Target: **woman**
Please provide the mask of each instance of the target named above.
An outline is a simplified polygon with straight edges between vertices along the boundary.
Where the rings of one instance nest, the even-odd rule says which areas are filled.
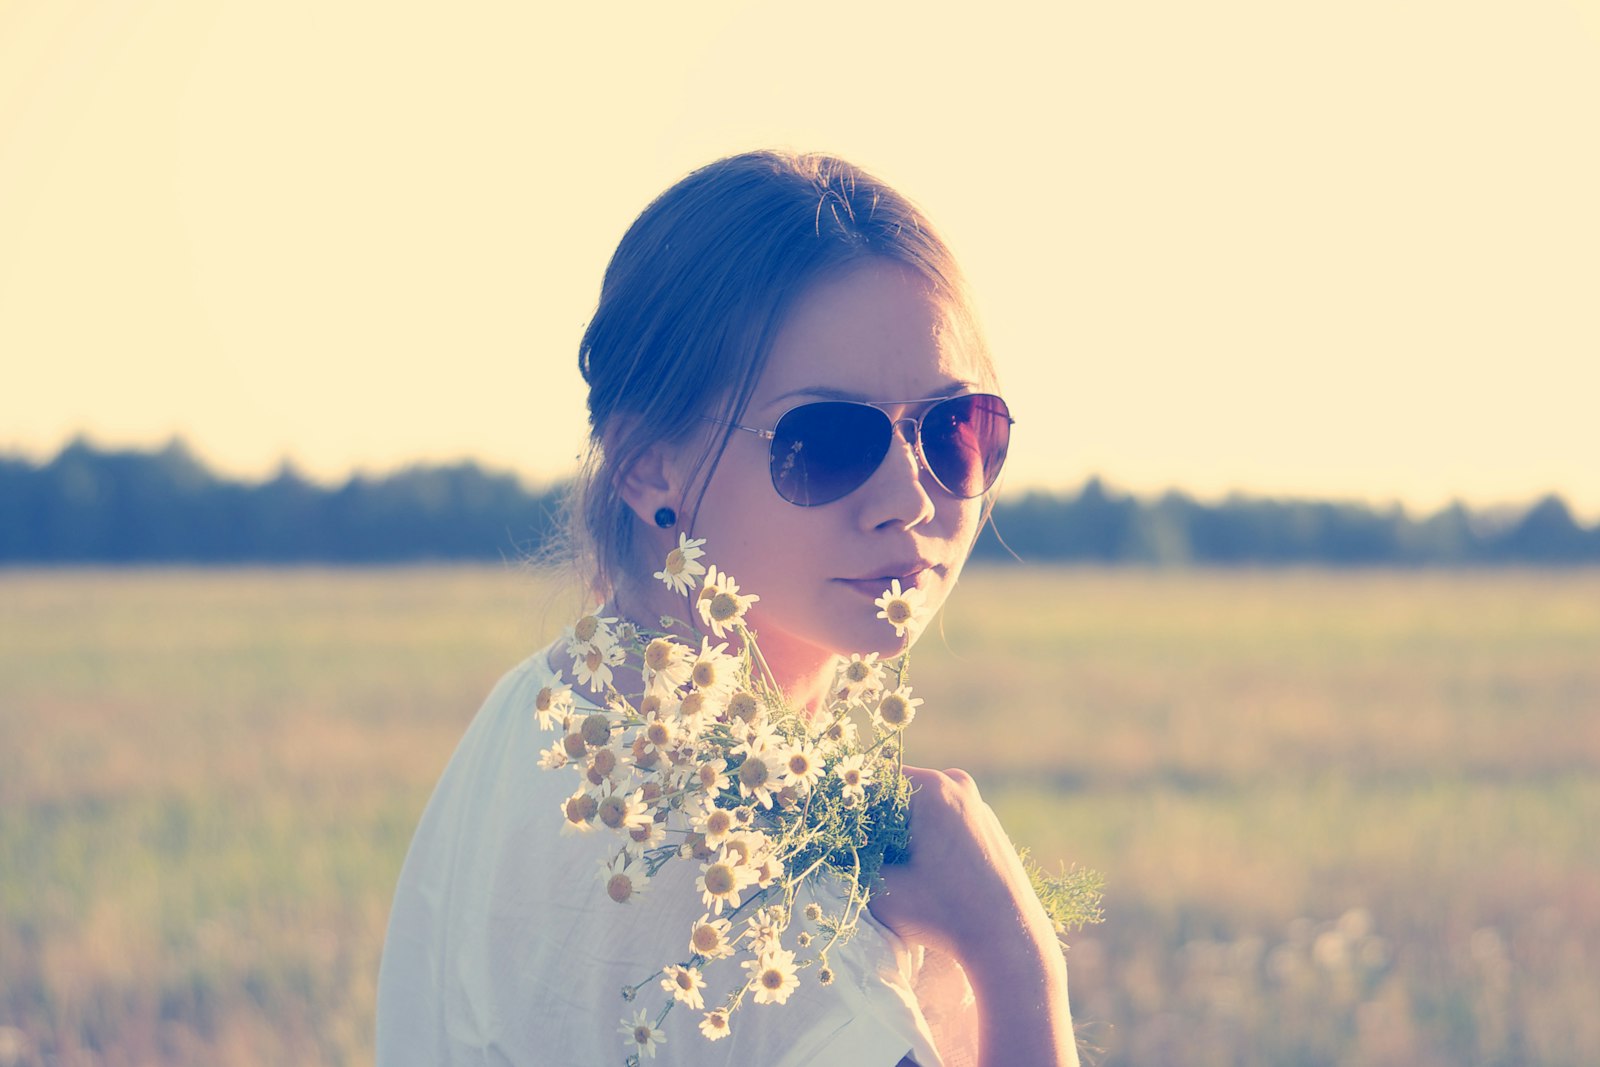
[[[695,171],[648,207],[619,244],[581,348],[580,365],[590,389],[591,450],[574,513],[579,556],[607,615],[649,625],[662,616],[685,617],[685,599],[651,576],[682,533],[708,539],[708,558],[761,597],[748,614],[771,672],[794,703],[816,706],[842,653],[900,654],[912,641],[874,617],[872,602],[895,579],[937,608],[953,587],[978,534],[1011,424],[952,256],[914,207],[873,177],[835,158],[752,152]],[[507,674],[475,719],[424,814],[397,890],[379,984],[379,1063],[618,1063],[629,1050],[618,1040],[619,991],[683,952],[688,923],[701,909],[691,887],[660,875],[646,898],[619,909],[593,890],[594,842],[556,831],[570,781],[536,767],[542,745],[531,708],[563,664],[555,647]],[[804,982],[784,1006],[743,1009],[726,1040],[702,1041],[688,1010],[669,1015],[659,1058],[682,1064],[1075,1064],[1065,968],[1051,927],[1005,834],[965,773],[906,768],[914,786],[909,861],[886,869],[859,934],[833,956],[834,983]]]

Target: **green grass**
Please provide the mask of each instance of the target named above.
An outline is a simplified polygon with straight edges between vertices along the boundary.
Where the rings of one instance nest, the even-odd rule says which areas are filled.
[[[1594,1064],[1600,1053],[1600,848],[1600,573],[1195,572],[1039,570],[975,571],[914,659],[915,684],[927,701],[908,741],[912,762],[971,769],[1017,840],[1044,862],[1083,862],[1107,875],[1106,923],[1077,935],[1070,955],[1075,1009],[1104,1064]],[[492,682],[565,620],[558,591],[515,569],[0,572],[0,1063],[368,1063],[376,973],[390,893],[413,825],[457,739]]]

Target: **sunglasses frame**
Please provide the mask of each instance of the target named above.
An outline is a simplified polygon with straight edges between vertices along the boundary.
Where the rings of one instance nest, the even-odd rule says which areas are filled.
[[[984,495],[998,478],[998,474],[979,492],[968,496],[958,493],[945,483],[928,461],[923,448],[922,428],[927,417],[943,403],[954,400],[970,398],[993,398],[1006,410],[1008,450],[1010,426],[1016,426],[1016,419],[1010,415],[1009,405],[998,394],[978,392],[888,401],[869,401],[830,399],[810,401],[794,405],[780,414],[772,430],[762,429],[708,416],[701,416],[707,421],[750,433],[769,443],[769,468],[773,467],[770,446],[777,438],[777,428],[793,411],[819,404],[840,404],[877,409],[889,420],[891,449],[896,430],[903,424],[910,424],[912,432],[907,438],[920,469],[927,472],[943,490],[958,499],[975,499]],[[778,486],[776,469],[771,470],[774,491],[787,502],[802,507],[826,506],[853,493],[869,480],[883,462],[882,457],[857,485],[836,497],[814,503],[801,503],[790,499]],[[895,419],[889,409],[923,404],[928,405],[918,417],[905,416]]]

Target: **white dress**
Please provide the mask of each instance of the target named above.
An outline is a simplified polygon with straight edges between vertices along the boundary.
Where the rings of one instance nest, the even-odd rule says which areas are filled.
[[[697,864],[669,862],[639,898],[620,906],[606,896],[597,874],[612,842],[598,834],[561,834],[561,806],[577,785],[572,771],[539,768],[539,752],[554,740],[533,718],[534,697],[553,678],[542,651],[509,672],[493,690],[453,755],[421,819],[396,890],[381,966],[377,1010],[377,1063],[382,1067],[405,1064],[622,1065],[634,1046],[619,1030],[623,1018],[646,1006],[652,1020],[669,995],[653,980],[631,1005],[620,994],[670,962],[686,959],[691,923],[705,911],[693,884]],[[829,953],[835,983],[822,987],[814,969],[801,971],[801,985],[782,1006],[746,1002],[732,1015],[730,1036],[710,1043],[697,1030],[702,1013],[678,1004],[661,1027],[666,1037],[650,1063],[779,1067],[825,1061],[832,1067],[893,1067],[908,1055],[923,1067],[958,1067],[975,1062],[971,993],[957,967],[933,966],[865,913],[855,938]],[[719,1001],[735,973],[731,960],[707,967],[708,991]]]

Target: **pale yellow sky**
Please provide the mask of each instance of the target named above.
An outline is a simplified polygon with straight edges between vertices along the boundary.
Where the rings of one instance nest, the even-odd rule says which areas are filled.
[[[837,151],[877,171],[923,203],[971,274],[1019,423],[1007,484],[1076,486],[1091,471],[1140,492],[1176,485],[1207,496],[1238,490],[1437,503],[1519,501],[1551,489],[1600,516],[1600,1],[1384,0],[1001,4],[979,17],[968,3],[871,3],[813,10],[767,3],[457,4],[0,0],[0,447],[42,457],[81,429],[107,445],[150,444],[179,433],[227,473],[263,474],[286,455],[319,477],[468,455],[542,479],[568,472],[584,426],[574,351],[610,250],[637,210],[682,173],[711,158],[763,144]]]

